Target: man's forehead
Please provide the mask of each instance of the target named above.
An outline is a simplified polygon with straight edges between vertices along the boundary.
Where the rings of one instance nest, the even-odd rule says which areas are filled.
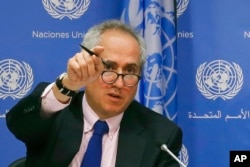
[[[138,65],[139,62],[129,62],[123,61],[122,66],[127,67],[139,67],[139,63]],[[121,63],[111,60],[107,60],[108,63],[112,66],[119,66]]]

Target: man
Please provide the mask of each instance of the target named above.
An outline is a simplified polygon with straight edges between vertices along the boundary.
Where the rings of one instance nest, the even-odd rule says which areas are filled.
[[[101,167],[170,167],[179,166],[177,162],[167,153],[161,150],[161,145],[166,144],[173,153],[177,155],[181,148],[182,144],[182,133],[181,129],[168,119],[143,106],[134,100],[143,65],[145,61],[145,47],[142,38],[134,32],[132,28],[116,20],[111,20],[95,26],[88,31],[81,46],[85,48],[68,60],[67,68],[67,72],[62,75],[53,83],[40,83],[30,95],[24,98],[7,113],[7,124],[9,129],[13,132],[15,136],[26,144],[27,150],[27,158],[26,162],[27,166],[44,167],[80,167],[86,151],[88,143],[93,133],[93,126],[97,120],[104,120],[108,123],[109,132],[102,137],[102,148]],[[78,91],[82,89],[83,87],[85,91]],[[91,48],[90,52],[87,48]]]

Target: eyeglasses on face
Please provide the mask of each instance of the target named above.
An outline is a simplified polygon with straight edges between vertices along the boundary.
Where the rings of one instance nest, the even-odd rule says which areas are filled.
[[[134,74],[120,74],[114,71],[104,71],[101,73],[101,77],[104,83],[108,84],[112,84],[116,82],[120,75],[122,78],[123,82],[125,86],[131,87],[136,85],[141,78],[141,76]]]

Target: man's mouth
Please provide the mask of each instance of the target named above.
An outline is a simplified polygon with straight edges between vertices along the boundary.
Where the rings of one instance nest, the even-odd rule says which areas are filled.
[[[112,93],[108,94],[108,95],[114,98],[122,98],[118,95],[120,94],[113,93]]]

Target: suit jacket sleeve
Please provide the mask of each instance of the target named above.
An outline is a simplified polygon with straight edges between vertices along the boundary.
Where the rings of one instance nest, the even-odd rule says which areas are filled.
[[[6,116],[6,120],[7,126],[9,129],[15,136],[17,138],[25,143],[27,147],[32,146],[38,147],[42,148],[45,143],[44,144],[45,141],[43,140],[45,136],[47,136],[50,130],[51,125],[53,121],[53,117],[47,119],[43,118],[40,115],[41,103],[41,95],[44,90],[48,85],[50,83],[40,83],[34,90],[31,94],[27,96],[22,99],[8,112]]]

